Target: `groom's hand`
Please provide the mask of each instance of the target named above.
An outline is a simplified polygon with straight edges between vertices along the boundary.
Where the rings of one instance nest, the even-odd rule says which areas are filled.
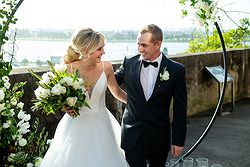
[[[184,148],[179,146],[173,145],[172,145],[171,149],[171,153],[173,157],[177,157],[178,156],[182,153],[183,149]]]

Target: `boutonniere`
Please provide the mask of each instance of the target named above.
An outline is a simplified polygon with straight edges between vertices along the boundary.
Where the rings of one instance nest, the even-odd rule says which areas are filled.
[[[169,79],[169,73],[166,68],[166,66],[160,74],[160,81],[165,81]]]

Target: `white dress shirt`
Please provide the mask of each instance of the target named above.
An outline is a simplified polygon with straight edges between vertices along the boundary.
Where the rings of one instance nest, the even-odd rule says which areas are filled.
[[[160,66],[160,65],[162,58],[162,52],[161,55],[156,59],[153,62],[157,61],[158,62],[158,66],[157,68],[151,65],[150,65],[145,68],[143,64],[142,65],[140,75],[140,79],[143,90],[146,100],[148,100],[152,94],[153,92],[156,81],[158,74]],[[143,59],[142,56],[141,59]]]

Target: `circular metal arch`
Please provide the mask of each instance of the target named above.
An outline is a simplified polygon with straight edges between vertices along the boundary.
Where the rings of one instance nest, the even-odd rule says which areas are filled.
[[[222,90],[221,90],[218,102],[217,103],[216,108],[212,117],[206,128],[197,141],[191,146],[189,150],[180,157],[172,166],[172,167],[177,165],[177,164],[182,162],[185,157],[187,157],[195,150],[205,137],[211,128],[216,118],[217,114],[221,108],[223,101],[226,87],[227,81],[228,70],[227,65],[227,54],[223,37],[219,26],[217,22],[215,22],[214,25],[215,25],[220,38],[221,44],[222,45],[223,57],[224,74],[224,78]]]

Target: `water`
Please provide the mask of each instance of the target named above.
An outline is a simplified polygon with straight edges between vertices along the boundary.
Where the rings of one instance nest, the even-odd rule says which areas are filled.
[[[30,62],[35,62],[38,60],[45,62],[48,60],[51,60],[51,57],[63,57],[66,52],[69,42],[65,41],[42,41],[22,40],[17,40],[16,43],[16,50],[15,59],[17,62],[21,62],[22,60],[26,59]],[[105,50],[105,54],[103,55],[103,59],[111,61],[112,60],[120,60],[124,58],[126,56],[130,56],[134,55],[138,53],[137,48],[137,44],[134,42],[107,42],[104,48]],[[174,55],[181,52],[185,51],[188,47],[188,43],[182,42],[164,42],[162,45],[162,51],[166,46],[168,50],[168,55]]]

